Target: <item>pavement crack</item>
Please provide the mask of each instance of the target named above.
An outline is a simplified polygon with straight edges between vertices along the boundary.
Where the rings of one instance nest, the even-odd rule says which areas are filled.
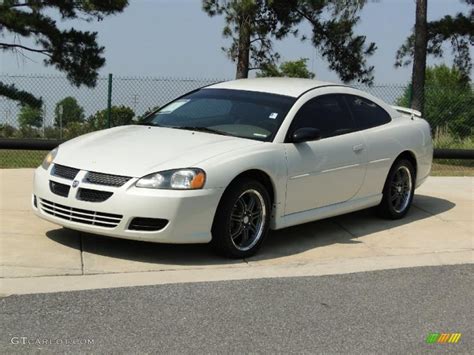
[[[383,249],[376,247],[364,241],[359,239],[360,237],[352,232],[341,223],[338,220],[332,221],[343,230],[349,234],[350,234],[352,238],[350,239],[356,240],[356,241],[361,243],[370,249],[380,254],[387,255],[383,250]]]
[[[333,220],[334,224],[336,224],[338,226],[353,237],[354,239],[358,239],[360,237],[358,236],[357,235],[353,233],[345,227],[344,228],[343,224],[336,220]]]
[[[84,267],[83,250],[83,236],[81,232],[79,232],[79,236],[80,254],[81,270],[81,274],[84,275]]]
[[[417,205],[413,204],[412,206],[419,210],[420,210],[435,218],[444,222],[448,222],[448,221],[441,217],[436,213],[433,213]]]

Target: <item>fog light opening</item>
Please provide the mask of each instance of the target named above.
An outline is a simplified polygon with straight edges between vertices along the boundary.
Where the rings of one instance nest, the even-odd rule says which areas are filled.
[[[134,218],[133,218],[129,225],[128,229],[130,230],[141,231],[158,231],[162,229],[168,224],[168,220],[164,219],[152,218],[148,218],[136,217]]]

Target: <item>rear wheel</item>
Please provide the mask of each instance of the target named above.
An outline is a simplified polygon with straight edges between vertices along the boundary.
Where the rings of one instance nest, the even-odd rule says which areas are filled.
[[[217,209],[212,228],[212,246],[219,254],[234,258],[244,258],[255,254],[261,245],[268,232],[271,210],[271,205],[269,195],[264,186],[257,181],[246,179],[236,182],[230,186],[223,196]]]
[[[414,196],[415,180],[415,170],[412,163],[402,158],[393,165],[387,177],[383,192],[383,198],[378,208],[378,213],[383,217],[391,219],[398,219],[404,217],[410,208]]]

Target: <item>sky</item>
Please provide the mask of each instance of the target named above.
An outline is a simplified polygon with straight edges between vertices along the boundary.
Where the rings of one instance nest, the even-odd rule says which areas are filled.
[[[52,14],[64,28],[73,27],[80,29],[98,32],[98,42],[105,47],[106,64],[100,71],[101,76],[112,72],[115,76],[138,76],[205,79],[232,79],[235,74],[235,66],[220,49],[230,42],[221,35],[224,22],[222,17],[210,17],[201,10],[201,0],[130,0],[130,5],[120,14],[107,17],[102,22],[61,21],[56,14]],[[415,0],[371,0],[360,14],[361,18],[355,33],[366,35],[368,41],[374,41],[378,48],[375,54],[367,60],[370,64],[375,66],[375,82],[379,84],[405,84],[410,80],[411,68],[394,69],[394,61],[396,50],[410,33],[415,21]],[[308,58],[308,67],[316,73],[316,79],[339,82],[337,75],[329,70],[326,63],[312,46],[310,41],[302,42],[292,36],[275,43],[275,48],[280,54],[283,61]],[[0,73],[9,75],[28,74],[61,74],[56,69],[42,65],[42,56],[28,53],[30,60],[19,56],[2,52],[0,59]],[[467,6],[458,0],[429,0],[428,9],[428,20],[437,19],[447,14],[453,14],[466,10]],[[453,61],[448,46],[445,59],[439,60],[429,59],[428,64],[445,62],[449,64]],[[311,28],[307,25],[301,25],[300,31],[309,35]],[[22,40],[22,44],[29,44],[29,40]],[[13,38],[6,36],[7,41]]]

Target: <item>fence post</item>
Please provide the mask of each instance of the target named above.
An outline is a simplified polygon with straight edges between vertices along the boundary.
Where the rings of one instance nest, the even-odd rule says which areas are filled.
[[[107,127],[110,128],[111,128],[111,109],[112,91],[112,81],[113,77],[112,73],[109,73],[108,80],[108,93],[107,112]]]

